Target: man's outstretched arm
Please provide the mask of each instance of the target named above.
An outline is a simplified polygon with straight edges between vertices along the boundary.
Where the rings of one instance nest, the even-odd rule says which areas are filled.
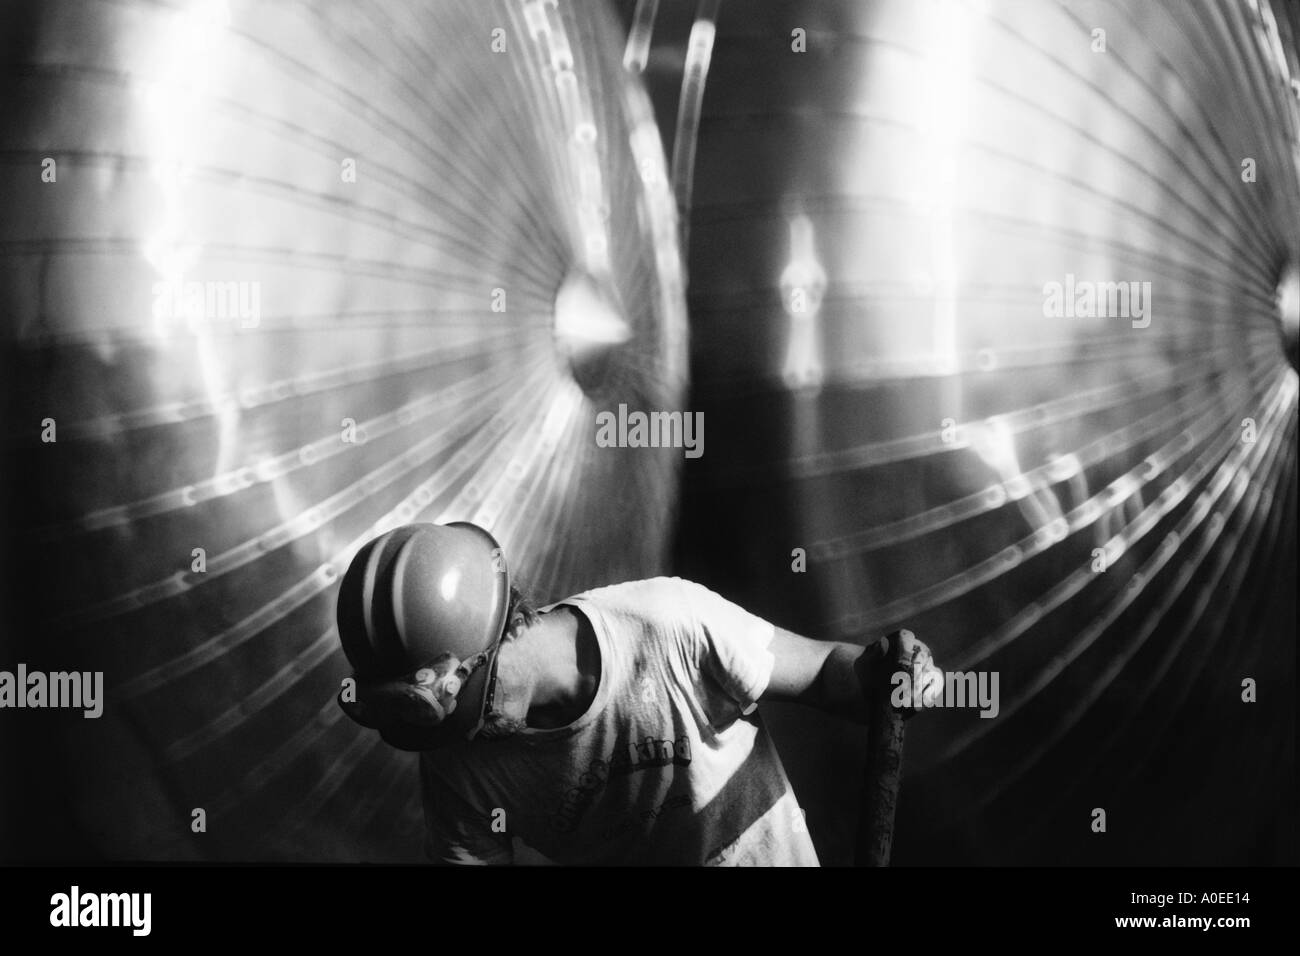
[[[776,626],[770,648],[775,664],[763,699],[793,701],[816,707],[843,719],[865,724],[869,719],[873,689],[889,685],[879,641],[864,648],[847,642],[813,640]],[[927,699],[943,686],[942,672],[934,665],[928,647],[908,632],[902,632],[902,657],[912,662],[910,678],[914,686],[925,688]]]

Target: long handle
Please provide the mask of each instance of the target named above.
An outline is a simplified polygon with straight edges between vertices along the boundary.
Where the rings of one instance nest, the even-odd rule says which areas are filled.
[[[900,631],[881,639],[884,648],[872,704],[871,722],[869,726],[862,806],[855,857],[856,866],[888,867],[891,852],[896,806],[900,789],[904,726],[904,715],[890,704],[890,676],[902,667]]]

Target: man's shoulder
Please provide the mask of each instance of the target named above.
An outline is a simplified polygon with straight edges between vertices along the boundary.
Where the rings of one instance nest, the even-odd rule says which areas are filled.
[[[557,603],[570,605],[600,621],[604,633],[611,637],[629,637],[642,642],[648,637],[681,637],[692,629],[688,622],[694,618],[692,588],[699,586],[678,577],[658,576],[627,581],[587,590]]]
[[[556,603],[583,602],[601,605],[634,609],[665,610],[678,606],[688,597],[690,590],[701,587],[695,583],[676,576],[657,576],[649,578],[625,581],[588,590]]]

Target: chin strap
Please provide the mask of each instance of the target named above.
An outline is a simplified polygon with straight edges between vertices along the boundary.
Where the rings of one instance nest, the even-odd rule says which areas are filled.
[[[486,663],[489,667],[486,687],[477,722],[466,734],[466,739],[472,741],[484,727],[494,704],[497,680],[497,662],[501,641],[499,640],[487,649],[476,655],[463,665],[470,668],[468,673],[472,673]]]

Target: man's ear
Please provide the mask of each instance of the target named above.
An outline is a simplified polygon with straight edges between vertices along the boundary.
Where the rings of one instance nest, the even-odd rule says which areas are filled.
[[[506,626],[502,635],[500,643],[504,643],[517,637],[520,630],[526,626],[526,620],[522,613],[514,613],[508,620]]]

